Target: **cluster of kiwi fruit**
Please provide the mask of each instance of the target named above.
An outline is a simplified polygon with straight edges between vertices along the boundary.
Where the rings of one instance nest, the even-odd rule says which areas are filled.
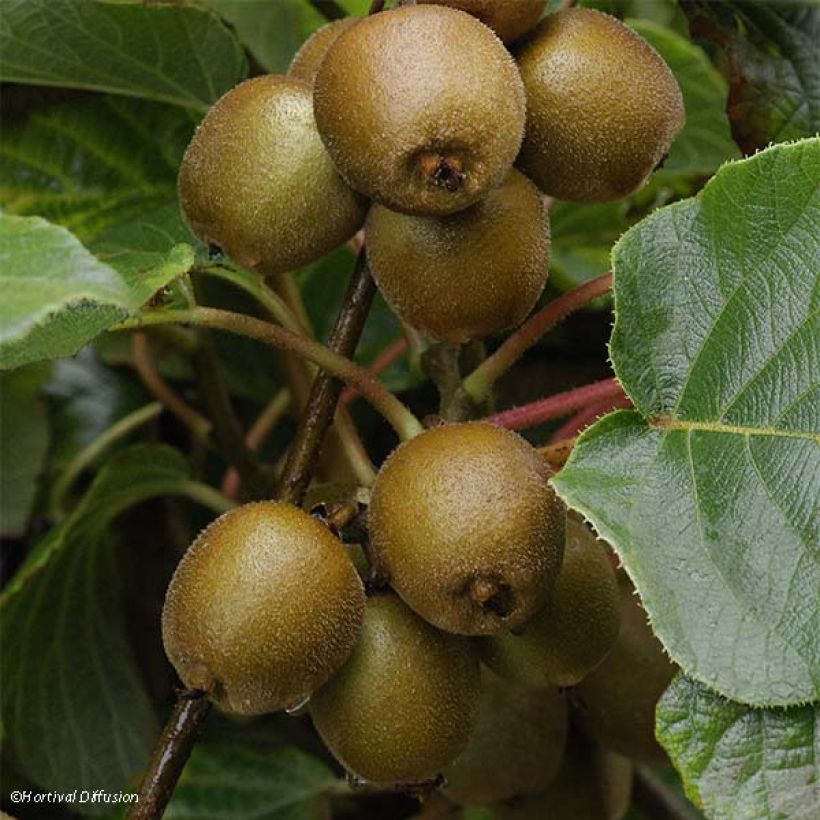
[[[495,805],[500,817],[619,817],[626,808],[633,759],[662,758],[652,727],[655,703],[673,673],[625,579],[619,582],[604,546],[554,495],[546,462],[523,437],[486,423],[469,421],[432,427],[398,447],[384,462],[374,483],[366,518],[370,584],[366,584],[338,535],[306,509],[272,500],[247,504],[224,514],[201,533],[182,559],[168,589],[162,620],[164,648],[184,683],[229,712],[252,715],[308,705],[314,725],[331,753],[359,781],[410,788],[437,782],[457,805]],[[258,76],[223,95],[200,124],[183,159],[178,186],[185,219],[202,241],[265,277],[317,260],[364,228],[367,260],[383,295],[401,319],[433,340],[464,343],[521,324],[546,284],[550,240],[549,197],[596,203],[625,196],[641,186],[662,159],[684,119],[680,91],[666,64],[646,43],[616,19],[588,9],[568,9],[543,17],[546,0],[421,0],[363,18],[335,21],[316,32],[296,55],[287,76]]]

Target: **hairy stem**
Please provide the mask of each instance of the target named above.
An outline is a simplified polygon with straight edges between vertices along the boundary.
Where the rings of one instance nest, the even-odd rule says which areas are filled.
[[[610,378],[557,394],[523,406],[507,410],[485,419],[487,422],[513,430],[525,429],[553,419],[567,415],[594,402],[622,397],[624,392],[616,379]]]
[[[304,328],[299,318],[290,308],[284,299],[264,282],[258,275],[246,276],[230,267],[223,265],[209,265],[199,269],[200,273],[227,281],[249,294],[264,308],[277,323],[295,332],[303,332]]]
[[[204,441],[208,438],[211,430],[211,422],[191,407],[171,388],[154,367],[151,359],[149,343],[147,336],[144,332],[135,332],[132,336],[132,354],[137,372],[148,391],[170,412],[189,428],[195,438]]]
[[[369,367],[369,371],[374,377],[379,375],[386,370],[405,353],[408,347],[408,343],[405,337],[397,339],[382,352],[372,363]],[[351,387],[345,387],[342,392],[339,401],[340,407],[346,407],[356,400],[360,395],[356,389]]]
[[[569,315],[610,290],[612,285],[612,273],[607,273],[557,297],[536,313],[507,338],[505,342],[464,380],[463,389],[474,401],[479,402],[487,398],[497,379],[511,368],[529,348],[535,344],[550,330]]]
[[[279,348],[289,350],[311,361],[334,377],[355,387],[394,428],[402,439],[409,439],[423,430],[420,423],[398,399],[370,375],[367,371],[333,350],[304,337],[250,316],[212,308],[198,307],[189,309],[147,312],[135,319],[121,323],[116,329],[132,329],[136,327],[173,323],[204,327],[236,333]]]
[[[64,501],[72,485],[82,472],[112,445],[143,425],[159,417],[164,406],[158,402],[152,402],[121,418],[79,452],[74,457],[60,477],[53,484],[50,500],[50,509],[52,517],[59,517],[63,508]]]
[[[632,403],[626,395],[608,397],[598,402],[593,403],[581,409],[564,424],[556,430],[549,440],[552,442],[556,442],[576,436],[601,416],[615,409],[632,407]]]

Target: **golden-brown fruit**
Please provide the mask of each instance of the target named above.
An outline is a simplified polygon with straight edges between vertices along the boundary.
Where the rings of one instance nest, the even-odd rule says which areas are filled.
[[[561,565],[565,528],[565,509],[548,483],[551,473],[545,461],[526,441],[515,433],[479,421],[435,427],[400,445],[385,461],[374,484],[368,518],[373,560],[405,602],[429,622],[447,631],[470,635],[495,634],[521,625],[543,604]]]
[[[506,678],[531,686],[555,685],[564,687],[576,684],[602,661],[614,644],[618,634],[620,622],[619,594],[614,570],[610,564],[604,547],[584,524],[572,516],[568,516],[566,541],[563,563],[554,587],[545,606],[526,624],[521,633],[496,636],[480,641],[482,658],[495,671]]]
[[[328,50],[342,33],[358,22],[359,18],[355,17],[346,17],[328,23],[317,30],[304,42],[291,61],[288,71],[288,75],[313,85],[320,66]]]
[[[602,748],[588,739],[578,729],[572,729],[568,737],[564,762],[550,787],[541,795],[512,801],[502,806],[493,806],[494,820],[620,820],[629,809],[634,769],[632,763],[626,758]]]
[[[575,688],[573,698],[584,727],[589,734],[609,749],[646,762],[667,762],[667,757],[655,738],[655,711],[657,702],[667,687],[677,668],[669,659],[651,629],[645,612],[629,583],[625,581],[620,585],[621,613],[621,629],[615,645],[605,660]]]
[[[315,727],[332,753],[349,772],[366,781],[385,784],[425,782],[436,777],[465,747],[475,719],[480,689],[478,663],[467,639],[442,633],[418,617],[396,596],[389,592],[368,598],[361,638],[345,666],[311,699],[311,712]]]
[[[487,805],[507,800],[520,795],[539,793],[548,787],[557,773],[563,759],[567,732],[567,705],[564,696],[555,688],[530,688],[504,681],[485,668],[482,674],[482,690],[477,719],[467,747],[445,772],[447,797],[462,805]]]
[[[398,212],[440,216],[466,208],[503,181],[519,150],[524,127],[525,99],[521,80],[512,58],[492,31],[469,15],[443,6],[412,5],[372,15],[343,33],[328,51],[315,81],[314,104],[318,129],[341,173],[355,189]]]
[[[414,327],[453,342],[466,342],[520,324],[535,304],[547,280],[549,254],[549,215],[540,192],[523,174],[511,169],[502,185],[490,191],[484,199],[464,211],[438,218],[400,214],[377,204],[372,207],[365,223],[366,247],[371,269],[387,302],[398,315]]]
[[[546,6],[546,0],[418,0],[423,4],[435,3],[464,11],[476,17],[495,31],[499,38],[506,43],[516,39],[535,26],[541,17]]]
[[[619,199],[638,189],[666,154],[685,117],[680,88],[665,62],[646,42],[617,19],[591,9],[567,9],[546,17],[524,42],[517,58],[527,95],[527,129],[518,164],[545,193],[560,199],[592,202]]]
[[[181,207],[191,229],[205,244],[218,246],[239,264],[267,275],[293,269],[316,259],[348,240],[362,225],[366,211],[365,201],[350,189],[337,172],[318,135],[313,114],[311,89],[307,84],[290,78],[270,75],[253,78],[235,87],[216,102],[196,131],[182,161],[178,182]]]
[[[260,502],[243,505],[219,517],[201,533],[182,558],[169,585],[162,614],[162,633],[166,654],[187,687],[202,690],[224,710],[245,714],[270,712],[296,705],[329,679],[346,660],[359,636],[365,603],[363,586],[341,542],[322,524],[295,506],[274,502]]]

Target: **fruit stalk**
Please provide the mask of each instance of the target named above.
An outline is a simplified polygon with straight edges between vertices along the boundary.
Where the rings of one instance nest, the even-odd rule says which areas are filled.
[[[477,403],[488,397],[497,379],[511,368],[529,348],[535,344],[550,330],[569,315],[610,290],[612,286],[612,273],[607,273],[563,294],[547,304],[507,338],[503,344],[465,379],[462,386],[464,391]]]
[[[499,413],[485,419],[489,423],[512,430],[521,430],[568,414],[591,403],[601,401],[607,398],[619,398],[623,396],[623,390],[615,378],[610,378],[550,396],[544,399]]]
[[[334,0],[310,0],[310,4],[322,15],[329,21],[342,19],[347,16],[347,12]]]

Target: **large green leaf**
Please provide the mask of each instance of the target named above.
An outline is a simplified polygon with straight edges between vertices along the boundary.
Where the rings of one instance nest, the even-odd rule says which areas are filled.
[[[9,368],[40,360],[71,355],[102,331],[134,312],[157,290],[189,269],[193,262],[193,252],[186,246],[171,254],[165,264],[129,281],[113,268],[96,258],[66,229],[49,223],[38,217],[25,217],[3,214],[0,220],[0,285],[5,295],[0,306],[0,368]]]
[[[745,154],[750,154],[772,142],[811,136],[820,132],[820,63],[817,59],[817,44],[820,40],[820,5],[814,0],[787,2],[780,0],[680,0],[689,19],[692,35],[712,42],[722,50],[726,60],[720,61],[731,83],[728,106],[733,136]]]
[[[108,246],[136,251],[170,250],[176,243],[193,241],[183,224],[177,208],[176,181],[178,167],[197,120],[193,114],[171,106],[111,96],[99,96],[92,99],[38,111],[22,123],[5,123],[0,150],[0,202],[6,210],[23,215],[37,215],[68,228],[94,251],[96,240]],[[114,257],[112,264],[119,267],[119,260]]]
[[[99,2],[95,0],[4,0],[0,23],[0,79],[5,81],[82,88],[135,96],[203,111],[244,76],[246,69],[244,55],[236,39],[215,15],[203,9],[185,5]]]
[[[638,411],[613,414],[585,432],[555,484],[569,504],[583,512],[618,552],[639,591],[659,637],[686,673],[738,701],[761,705],[787,705],[820,698],[820,362],[820,138],[772,147],[751,159],[726,165],[696,198],[660,210],[626,233],[613,251],[616,321],[611,344],[612,365]]]
[[[810,820],[820,815],[820,780],[817,767],[820,756],[820,710],[817,703],[788,709],[757,709],[727,700],[680,674],[672,683],[660,702],[657,711],[658,735],[684,779],[687,795],[716,820],[765,820]]]
[[[165,815],[170,820],[233,820],[240,817],[262,820],[319,820],[327,816],[325,793],[335,782],[334,776],[324,763],[290,746],[267,751],[261,751],[239,746],[202,746],[195,749],[181,777]]]
[[[728,120],[725,109],[728,89],[726,81],[712,65],[703,50],[667,28],[647,21],[627,20],[628,24],[657,50],[669,66],[681,88],[686,114],[686,123],[674,141],[659,176],[710,175],[724,162],[738,157],[739,152],[731,137]]]
[[[24,532],[33,506],[40,476],[44,466],[49,438],[48,423],[45,406],[39,394],[49,375],[50,366],[40,364],[0,375],[0,484],[0,536],[19,536]]]
[[[272,73],[285,73],[293,56],[306,38],[326,21],[307,0],[229,0],[207,0],[207,4],[228,21],[234,28],[239,38],[262,68]]]
[[[135,447],[116,455],[99,474],[76,511],[39,544],[0,596],[0,638],[3,648],[2,681],[2,717],[7,730],[6,743],[21,772],[46,790],[119,789],[142,768],[158,727],[128,645],[121,610],[119,575],[115,566],[110,522],[125,509],[151,496],[182,492],[189,478],[187,462],[177,452],[162,446]]]

